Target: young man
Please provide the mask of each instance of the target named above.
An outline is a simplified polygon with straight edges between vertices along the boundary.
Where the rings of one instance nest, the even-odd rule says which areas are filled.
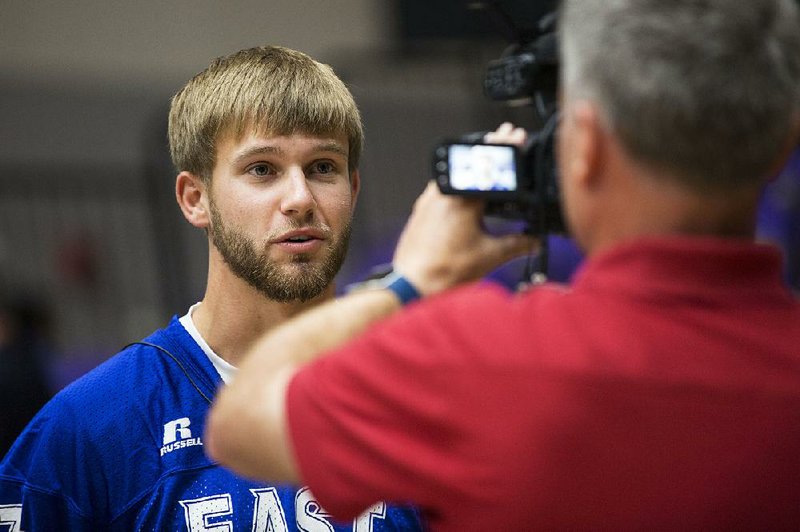
[[[359,183],[358,163],[362,144],[361,118],[350,93],[330,68],[298,52],[278,47],[250,48],[215,61],[174,96],[169,118],[169,141],[177,171],[176,198],[187,220],[209,234],[208,284],[203,300],[163,329],[129,347],[58,394],[27,427],[0,466],[0,522],[16,530],[250,530],[416,530],[419,526],[417,512],[377,502],[351,523],[333,523],[306,487],[250,481],[236,476],[207,458],[202,434],[207,410],[219,386],[233,378],[242,353],[263,333],[283,321],[334,296],[333,279],[344,259]]]
[[[429,516],[432,530],[798,530],[800,515],[800,305],[781,281],[782,258],[776,248],[754,242],[755,211],[763,183],[777,172],[798,138],[800,114],[800,20],[794,0],[670,0],[565,0],[561,11],[562,95],[558,155],[563,201],[570,229],[589,258],[570,287],[544,285],[514,296],[484,283],[440,293],[485,273],[520,248],[517,239],[493,239],[480,231],[481,204],[439,194],[433,185],[421,196],[396,249],[393,266],[400,277],[390,288],[351,296],[320,307],[278,328],[257,344],[244,362],[240,379],[219,395],[205,434],[210,454],[241,472],[263,478],[303,479],[333,515],[351,516],[374,500],[412,500]],[[511,142],[522,135],[506,126],[493,138]],[[426,299],[398,312],[417,293]]]

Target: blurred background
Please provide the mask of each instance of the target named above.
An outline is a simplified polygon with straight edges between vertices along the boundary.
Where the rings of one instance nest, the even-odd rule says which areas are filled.
[[[509,43],[488,11],[469,9],[465,0],[340,0],[332,3],[309,0],[244,0],[229,2],[202,0],[72,0],[3,0],[0,12],[0,382],[0,427],[14,436],[46,397],[129,343],[143,337],[202,298],[206,271],[206,237],[182,219],[174,199],[174,172],[167,153],[166,120],[170,96],[214,58],[243,48],[270,43],[296,48],[333,67],[352,90],[365,122],[366,148],[361,169],[363,188],[357,210],[350,253],[338,280],[339,289],[365,276],[371,267],[389,261],[396,239],[414,200],[430,177],[431,148],[441,139],[494,128],[504,119],[532,129],[538,126],[532,109],[486,100],[481,89],[487,61],[500,57]],[[759,221],[761,237],[779,243],[787,253],[786,281],[800,288],[800,206],[800,158],[797,154],[766,193]],[[553,0],[500,0],[500,4],[521,28],[529,28],[554,6]],[[566,281],[582,258],[567,239],[553,239],[550,277]]]

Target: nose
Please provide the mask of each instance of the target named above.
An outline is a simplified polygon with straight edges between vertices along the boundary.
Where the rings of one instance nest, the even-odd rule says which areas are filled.
[[[314,211],[316,205],[316,201],[310,188],[305,175],[301,169],[292,169],[285,174],[285,185],[281,202],[281,212],[287,215],[304,218]]]

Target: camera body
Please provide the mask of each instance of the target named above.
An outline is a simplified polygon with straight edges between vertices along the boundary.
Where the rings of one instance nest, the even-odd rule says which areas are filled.
[[[551,14],[543,17],[536,32],[520,34],[519,42],[512,45],[502,57],[489,63],[484,82],[485,95],[494,100],[519,102],[534,105],[544,125],[540,130],[529,131],[526,146],[519,146],[483,143],[483,134],[469,134],[459,139],[445,141],[436,146],[433,153],[433,175],[442,193],[482,199],[486,204],[485,215],[525,222],[525,232],[533,234],[562,233],[566,230],[561,210],[554,153],[554,136],[557,120],[556,97],[558,73],[557,41],[554,30],[555,16]]]
[[[533,132],[526,147],[504,144],[489,144],[478,141],[463,140],[445,141],[434,149],[433,164],[434,179],[442,193],[480,199],[485,202],[485,215],[510,220],[525,221],[525,231],[533,234],[562,233],[565,229],[561,210],[552,148],[538,143],[549,142]]]

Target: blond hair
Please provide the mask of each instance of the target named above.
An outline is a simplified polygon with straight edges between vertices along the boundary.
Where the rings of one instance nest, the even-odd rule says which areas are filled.
[[[208,181],[214,168],[217,142],[224,134],[240,138],[247,132],[268,135],[286,135],[298,133],[313,135],[346,134],[349,147],[348,167],[351,172],[357,168],[363,144],[363,133],[360,114],[350,92],[330,66],[317,62],[304,53],[278,46],[266,46],[246,49],[215,60],[206,69],[195,76],[171,99],[168,133],[172,161],[178,171],[188,171]]]

